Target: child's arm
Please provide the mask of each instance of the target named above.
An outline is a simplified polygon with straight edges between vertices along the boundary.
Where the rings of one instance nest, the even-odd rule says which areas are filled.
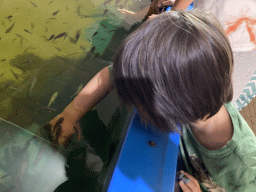
[[[78,124],[80,118],[101,101],[113,88],[110,78],[110,74],[109,67],[106,67],[103,69],[94,76],[78,95],[64,110],[64,111],[43,127],[47,132],[48,136],[53,143],[63,145],[66,147],[76,132],[78,139],[81,139],[82,132]]]
[[[171,10],[186,10],[188,7],[194,0],[176,0]]]

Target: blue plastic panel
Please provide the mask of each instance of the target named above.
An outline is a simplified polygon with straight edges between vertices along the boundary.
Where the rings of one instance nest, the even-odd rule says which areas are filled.
[[[177,160],[179,149],[179,140],[180,136],[177,134],[169,134],[163,133],[152,127],[145,128],[141,123],[140,118],[136,110],[128,128],[128,133],[124,143],[108,189],[108,192],[123,192],[138,191],[149,192],[153,191],[166,192],[174,191],[177,165]],[[153,148],[149,145],[149,141],[154,141],[157,145]]]

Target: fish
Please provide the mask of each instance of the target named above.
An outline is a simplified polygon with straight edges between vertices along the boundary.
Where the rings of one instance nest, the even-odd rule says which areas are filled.
[[[32,22],[31,25],[32,29],[34,29],[34,24]]]
[[[32,34],[32,33],[25,29],[23,30],[26,32]]]
[[[83,83],[81,83],[78,88],[78,89],[71,97],[71,98],[75,96],[76,95],[78,95],[83,88],[83,86],[84,88]]]
[[[8,33],[13,29],[15,22],[6,30],[5,34],[6,33],[7,34]]]
[[[81,45],[80,48],[83,50],[85,50],[85,47]]]
[[[22,53],[24,53],[29,49],[35,49],[37,48],[29,47],[27,48],[26,48],[24,52]],[[28,64],[30,64],[29,62]]]
[[[10,81],[8,82],[7,83],[5,86],[5,89],[7,89],[10,85],[12,81]]]
[[[42,107],[35,110],[41,110],[49,112],[57,112],[57,110],[53,108],[46,107]]]
[[[19,34],[15,34],[16,36],[22,39],[24,38]]]
[[[105,41],[107,40],[105,39],[99,39]]]
[[[108,29],[107,26],[102,23],[101,24],[104,28]]]
[[[81,31],[79,29],[77,32],[76,39],[76,44],[80,36]]]
[[[93,37],[99,33],[97,32],[96,32],[91,36]]]
[[[4,76],[3,75],[7,72],[5,72],[1,74],[0,77],[0,78]]]
[[[110,32],[114,32],[118,30],[110,30],[112,31],[107,31]]]
[[[12,15],[11,15],[6,18],[9,19],[13,17]]]
[[[55,37],[54,40],[62,37],[68,35],[66,34],[68,33],[64,32],[60,34]]]
[[[10,70],[14,76],[17,80],[19,79],[17,74],[15,73],[14,72],[11,68]]]
[[[30,1],[33,6],[37,7],[38,6],[34,4],[34,3]]]
[[[22,48],[23,43],[23,39],[21,39],[20,42],[20,48]]]
[[[85,59],[85,60],[90,59],[90,58],[95,50],[96,48],[97,47],[93,46],[90,51],[86,54]]]
[[[81,18],[87,18],[91,16],[86,15],[82,15]]]
[[[75,45],[76,42],[74,38],[70,37],[69,38],[70,42],[74,43]]]
[[[82,16],[81,15],[80,7],[82,6],[78,6],[77,8],[77,12],[78,16]]]
[[[111,2],[113,0],[108,0],[104,2],[104,6],[105,6]]]
[[[45,39],[49,41],[52,40],[55,36],[56,35],[52,35],[49,39]]]
[[[59,51],[61,51],[61,49],[57,47],[54,47]]]
[[[2,59],[1,61],[6,61],[6,59]]]
[[[37,78],[35,77],[31,84],[30,93],[30,97],[32,93],[32,90],[37,80]]]
[[[1,23],[4,27],[5,25],[4,21],[1,21]]]
[[[52,96],[49,102],[48,107],[49,108],[50,107],[53,102],[54,104],[54,102],[56,99],[58,95],[58,92],[55,92]]]
[[[51,15],[55,16],[59,11],[59,10],[55,12]]]
[[[108,10],[106,9],[103,14],[104,17],[106,15]]]

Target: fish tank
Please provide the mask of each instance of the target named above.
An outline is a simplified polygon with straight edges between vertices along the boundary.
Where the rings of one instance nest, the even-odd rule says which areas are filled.
[[[129,151],[126,146],[132,146],[129,139],[133,137],[132,124],[137,118],[135,109],[129,111],[120,104],[115,89],[90,111],[81,118],[81,126],[83,130],[83,138],[79,142],[75,136],[67,149],[61,148],[54,148],[48,138],[43,126],[63,111],[73,100],[87,83],[102,69],[112,64],[113,58],[121,42],[145,21],[145,8],[150,5],[151,0],[34,0],[0,0],[0,89],[0,191],[30,192],[49,192],[66,190],[70,188],[76,191],[87,189],[87,191],[118,191],[116,180],[112,178],[119,178],[118,167],[124,164],[128,165],[127,158],[120,155],[123,150]],[[165,146],[173,145],[173,166],[171,174],[175,175],[178,153],[178,136],[162,136],[157,139],[164,137]],[[145,173],[142,179],[148,183],[152,180]],[[151,185],[151,190],[156,189],[156,184]],[[151,147],[147,143],[152,140],[146,140],[147,147]],[[168,181],[166,172],[164,180]],[[145,133],[151,137],[153,133]],[[174,183],[176,177],[172,176]]]

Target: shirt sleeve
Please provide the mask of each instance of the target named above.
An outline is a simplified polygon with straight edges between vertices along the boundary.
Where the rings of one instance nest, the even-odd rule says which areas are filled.
[[[113,65],[109,65],[110,78],[113,88],[115,84],[114,83],[113,70]]]

